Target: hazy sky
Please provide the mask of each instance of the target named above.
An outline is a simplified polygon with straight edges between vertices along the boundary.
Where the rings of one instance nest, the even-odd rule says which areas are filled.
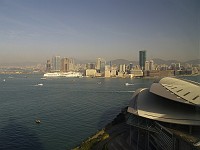
[[[131,60],[138,60],[139,50],[147,49],[147,58],[175,59],[183,61],[200,58],[200,0],[0,0],[0,63],[11,62],[36,61],[43,62],[55,55],[59,55],[62,57],[71,57],[79,59],[95,59],[99,56],[109,60],[120,58]]]

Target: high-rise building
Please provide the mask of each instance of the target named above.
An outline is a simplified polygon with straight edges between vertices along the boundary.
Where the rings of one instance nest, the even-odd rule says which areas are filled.
[[[86,69],[86,76],[95,77],[97,73],[96,70],[97,69]]]
[[[69,70],[67,71],[74,71],[74,65],[75,67],[74,60],[73,58],[68,58],[69,68],[68,67]]]
[[[124,64],[122,65],[120,65],[119,72],[124,72],[125,74],[126,70],[126,65]]]
[[[52,59],[52,71],[60,71],[61,67],[61,61],[60,56],[54,56]]]
[[[95,69],[95,64],[93,63],[90,63],[86,64],[86,69]]]
[[[181,68],[181,67],[180,63],[177,63],[176,66],[176,70],[180,70]]]
[[[139,51],[139,64],[141,69],[144,70],[145,69],[146,55],[146,50],[141,50],[143,51]]]
[[[112,77],[116,77],[117,73],[117,66],[116,65],[112,65],[111,68],[111,75]]]
[[[110,65],[106,65],[105,68],[105,74],[104,72],[105,76],[104,74],[105,77],[110,77],[111,75],[111,69]]]
[[[103,58],[101,61],[101,63],[100,72],[104,72],[106,64],[106,62]]]
[[[132,70],[133,68],[133,64],[131,62],[129,65],[129,70]]]
[[[74,60],[71,58],[62,58],[61,61],[61,71],[63,72],[74,71]]]
[[[149,61],[145,61],[145,70],[148,71],[150,70],[150,65]]]
[[[106,62],[105,60],[101,58],[97,58],[96,65],[96,69],[98,73],[103,72],[104,72],[105,68]]]
[[[61,61],[61,71],[63,72],[67,72],[69,70],[68,67],[69,69],[68,58],[62,58]]]
[[[49,60],[47,60],[46,67],[46,72],[50,72],[51,70],[51,61]]]
[[[154,61],[152,60],[150,60],[149,65],[149,70],[155,70],[154,63]]]
[[[96,70],[100,70],[101,66],[101,58],[97,58],[96,65]]]

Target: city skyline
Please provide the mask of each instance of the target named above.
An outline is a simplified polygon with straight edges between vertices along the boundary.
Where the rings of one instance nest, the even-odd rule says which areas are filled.
[[[199,13],[200,2],[196,0],[189,1],[185,0],[178,0],[174,1],[170,0],[155,0],[149,1],[145,0],[107,1],[68,1],[58,0],[30,1],[20,0],[16,1],[6,0],[0,0],[0,63],[33,61],[42,62],[55,55],[66,57],[70,57],[83,60],[94,59],[100,57],[109,60],[113,60],[119,58],[139,61],[138,52],[145,49],[148,53],[147,59],[160,58],[166,60],[172,60],[185,61],[199,58],[199,50],[200,32]]]

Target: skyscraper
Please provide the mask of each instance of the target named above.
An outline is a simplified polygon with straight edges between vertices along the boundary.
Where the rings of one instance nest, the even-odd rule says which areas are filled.
[[[86,64],[86,69],[95,69],[95,64],[93,63],[90,63]]]
[[[47,60],[46,67],[46,72],[50,72],[51,70],[51,61],[49,60]]]
[[[61,61],[61,71],[63,72],[67,72],[69,67],[68,60],[68,58],[62,58]]]
[[[126,65],[124,64],[122,65],[120,65],[119,72],[124,72],[125,74],[126,70]]]
[[[149,61],[145,61],[145,70],[148,71],[150,70],[150,65]]]
[[[100,71],[101,73],[104,72],[105,68],[106,62],[103,58],[101,61]]]
[[[105,77],[110,77],[111,75],[111,69],[110,65],[106,65],[105,68]]]
[[[63,72],[74,71],[74,59],[70,58],[62,58],[61,61],[61,71]]]
[[[100,70],[101,66],[101,58],[97,58],[96,65],[96,70]]]
[[[129,65],[129,70],[132,70],[133,68],[133,64],[131,62]]]
[[[139,51],[139,64],[141,69],[144,70],[145,69],[146,55],[146,50],[141,50],[143,51]]]
[[[52,70],[55,71],[60,71],[61,66],[60,63],[61,63],[60,56],[54,56],[52,59]]]
[[[152,60],[150,60],[149,67],[150,70],[155,70],[154,63],[154,61]]]
[[[103,58],[97,58],[96,64],[96,68],[97,72],[100,72],[98,73],[103,72],[104,72],[105,68],[106,62]]]

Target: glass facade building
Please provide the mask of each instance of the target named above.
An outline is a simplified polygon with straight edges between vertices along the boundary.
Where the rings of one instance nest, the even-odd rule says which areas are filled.
[[[56,56],[52,58],[52,70],[55,71],[60,71],[61,67],[61,60],[60,56]]]
[[[139,64],[141,69],[144,70],[145,69],[146,55],[146,50],[141,50],[143,51],[139,51]]]

